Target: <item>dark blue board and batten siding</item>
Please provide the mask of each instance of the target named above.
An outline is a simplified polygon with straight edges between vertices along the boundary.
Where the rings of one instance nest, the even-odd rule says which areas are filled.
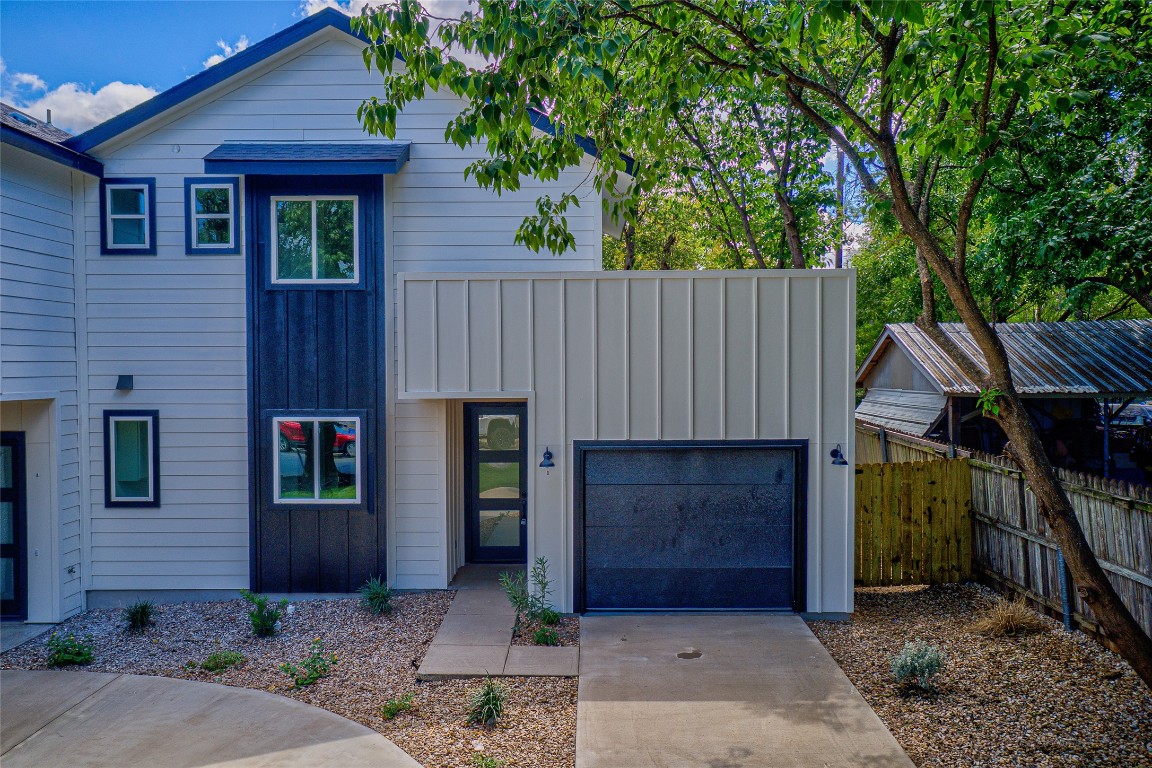
[[[350,592],[373,576],[386,574],[384,508],[376,499],[383,498],[385,478],[384,353],[386,303],[381,176],[323,177],[250,176],[246,177],[248,310],[251,575],[252,589],[268,592]],[[272,285],[270,227],[272,195],[358,195],[359,282],[353,285]],[[276,446],[272,432],[272,416],[286,414],[320,417],[358,416],[362,419],[356,443],[361,462],[361,504],[327,505],[273,504]]]
[[[740,441],[705,443],[576,442],[576,610],[804,610],[805,492],[805,446],[802,442]]]

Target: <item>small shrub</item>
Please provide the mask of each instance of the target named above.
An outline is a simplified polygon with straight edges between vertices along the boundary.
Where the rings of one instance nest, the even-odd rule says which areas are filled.
[[[210,672],[220,672],[233,666],[238,666],[246,661],[246,657],[240,653],[235,651],[217,651],[209,655],[204,661],[199,664],[200,669]]]
[[[401,713],[410,710],[413,706],[414,694],[408,693],[397,699],[388,700],[382,707],[382,715],[385,720],[391,720]]]
[[[73,633],[65,637],[53,632],[46,643],[50,652],[47,662],[49,666],[58,667],[72,665],[85,665],[93,662],[93,649],[91,643],[92,635],[86,636],[87,642],[79,641]]]
[[[548,626],[542,626],[536,630],[533,636],[533,642],[537,645],[552,646],[559,645],[560,640],[556,632]]]
[[[142,632],[155,623],[153,618],[154,604],[148,601],[138,601],[125,608],[123,612],[123,617],[126,621],[128,631],[137,632]]]
[[[269,605],[269,600],[267,596],[253,593],[248,590],[241,590],[241,596],[247,601],[253,605],[253,609],[249,611],[248,615],[254,635],[258,637],[271,637],[277,632],[281,614],[281,610],[288,606],[288,599],[282,598],[276,605]]]
[[[471,763],[478,768],[503,768],[506,763],[494,757],[484,755],[479,752],[473,753]]]
[[[529,597],[524,572],[504,572],[499,575],[499,582],[509,601],[516,611],[518,624],[520,616],[528,611]]]
[[[906,685],[914,685],[925,691],[934,691],[933,679],[944,667],[944,657],[938,649],[921,641],[906,643],[901,653],[891,657],[890,661],[892,674],[897,682]]]
[[[309,655],[298,667],[290,662],[280,665],[280,671],[292,678],[296,688],[310,686],[322,678],[328,676],[331,666],[337,663],[337,656],[333,653],[325,653],[320,638],[316,638],[311,642]]]
[[[561,620],[561,616],[557,611],[550,607],[542,611],[540,618],[541,623],[547,626],[555,626],[559,624]]]
[[[375,615],[390,614],[392,609],[391,601],[393,595],[391,587],[380,577],[373,577],[359,588],[360,597],[359,602],[361,607]]]
[[[468,711],[468,723],[485,725],[490,727],[500,718],[503,713],[507,697],[507,688],[489,678],[485,678],[484,684],[471,695]]]
[[[971,625],[971,629],[976,633],[991,637],[1000,637],[1046,631],[1049,627],[1040,616],[1021,600],[1017,601],[999,600],[987,611],[983,614]]]
[[[530,578],[532,586],[529,597],[527,616],[530,621],[537,622],[541,621],[545,612],[552,609],[549,598],[553,591],[550,578],[548,574],[548,566],[547,559],[542,556],[536,558],[531,569]]]

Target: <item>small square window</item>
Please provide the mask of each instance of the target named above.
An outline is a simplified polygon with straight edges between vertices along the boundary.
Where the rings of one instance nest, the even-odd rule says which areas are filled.
[[[361,499],[360,453],[357,448],[361,419],[357,417],[327,417],[285,416],[272,418],[273,442],[275,449],[275,479],[274,502],[289,504],[359,504]]]
[[[358,282],[358,201],[356,197],[275,197],[271,199],[273,230],[272,239],[273,283],[283,284],[304,283],[352,284]]]
[[[240,253],[238,203],[239,177],[185,178],[185,212],[186,252],[190,255],[232,255]]]
[[[111,507],[160,507],[158,429],[158,411],[105,411],[103,415],[104,425],[104,459],[105,505]]]
[[[101,237],[102,253],[106,255],[152,255],[156,254],[154,201],[155,197],[155,182],[152,178],[138,179],[115,178],[101,180]]]

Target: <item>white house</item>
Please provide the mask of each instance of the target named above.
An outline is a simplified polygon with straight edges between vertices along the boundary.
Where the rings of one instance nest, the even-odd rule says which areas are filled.
[[[832,452],[852,452],[854,276],[851,270],[601,273],[602,206],[585,181],[595,151],[556,181],[497,196],[464,179],[464,168],[485,151],[446,145],[443,130],[462,103],[435,92],[404,110],[394,142],[365,135],[354,116],[363,98],[382,92],[379,75],[366,70],[346,15],[320,12],[82,135],[67,139],[5,106],[2,178],[2,384],[4,517],[3,584],[6,617],[43,622],[146,595],[161,600],[233,595],[240,588],[280,592],[347,592],[378,573],[400,589],[445,588],[462,563],[550,560],[562,610],[761,609],[842,615],[852,610],[853,470]],[[584,190],[584,203],[568,220],[578,245],[560,257],[514,245],[515,228],[547,191]]]

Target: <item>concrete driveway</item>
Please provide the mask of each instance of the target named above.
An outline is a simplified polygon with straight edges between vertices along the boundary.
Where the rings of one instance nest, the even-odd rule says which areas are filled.
[[[321,709],[269,693],[205,683],[144,676],[75,672],[4,670],[0,675],[3,697],[0,718],[0,760],[5,768],[43,768],[47,766],[194,768],[212,766],[235,768],[370,768],[419,768],[419,764],[387,739],[368,728]]]
[[[763,615],[626,615],[582,617],[576,768],[793,768],[914,768],[901,747],[799,617]]]

